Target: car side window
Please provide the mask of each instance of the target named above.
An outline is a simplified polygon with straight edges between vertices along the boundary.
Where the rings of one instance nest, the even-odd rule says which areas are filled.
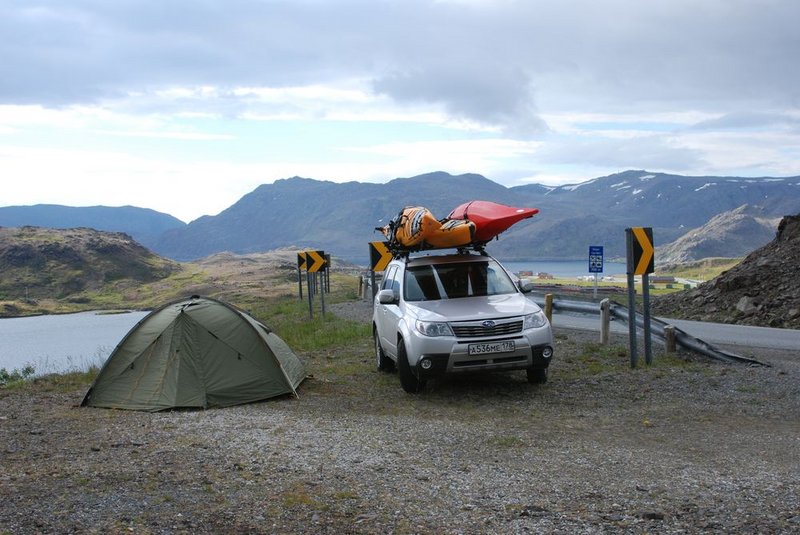
[[[489,265],[487,272],[487,287],[489,295],[505,294],[517,292],[513,281],[509,277],[499,266],[493,266]]]
[[[399,295],[400,286],[398,269],[394,275],[392,281],[392,285],[391,287],[395,294]]]
[[[392,289],[392,282],[395,276],[398,269],[396,265],[395,266],[391,266],[384,276],[380,289]]]

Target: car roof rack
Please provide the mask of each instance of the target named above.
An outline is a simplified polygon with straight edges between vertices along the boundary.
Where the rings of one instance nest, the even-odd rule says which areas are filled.
[[[413,247],[397,246],[390,243],[388,245],[389,251],[395,259],[404,259],[407,261],[412,253],[425,253],[429,252],[454,250],[456,254],[465,255],[475,252],[483,256],[489,256],[485,249],[486,242],[480,242],[454,247],[431,247],[427,246],[417,247]]]

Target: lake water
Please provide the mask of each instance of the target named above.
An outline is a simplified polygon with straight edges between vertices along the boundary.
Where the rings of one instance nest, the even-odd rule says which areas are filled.
[[[510,271],[514,273],[521,271],[530,271],[535,274],[541,272],[548,273],[555,276],[566,277],[571,277],[586,276],[590,275],[588,265],[588,259],[579,261],[538,261],[516,262],[501,262]],[[603,267],[603,272],[599,275],[603,276],[620,275],[625,275],[627,267],[625,263],[617,262],[609,262],[605,261]]]
[[[93,312],[0,319],[0,368],[5,368],[9,371],[32,364],[37,375],[41,374],[85,370],[94,365],[102,365],[120,341],[149,312],[130,312],[118,314],[100,314]]]

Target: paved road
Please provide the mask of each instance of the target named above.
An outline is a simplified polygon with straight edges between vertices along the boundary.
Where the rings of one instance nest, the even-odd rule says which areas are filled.
[[[663,318],[658,318],[667,323],[672,324],[689,334],[708,343],[729,346],[786,350],[797,350],[800,358],[800,330],[781,329],[691,321]],[[574,313],[554,312],[553,323],[554,327],[562,326],[564,327],[600,331],[600,315],[589,315]],[[610,323],[612,332],[628,334],[627,324],[621,321],[615,320]]]

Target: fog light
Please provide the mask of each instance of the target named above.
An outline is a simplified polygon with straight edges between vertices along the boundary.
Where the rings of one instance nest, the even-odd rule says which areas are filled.
[[[433,364],[431,360],[426,358],[422,359],[420,363],[420,367],[424,370],[429,370],[431,369]]]
[[[543,349],[542,354],[545,359],[550,359],[553,355],[553,349],[549,346],[548,346]]]

